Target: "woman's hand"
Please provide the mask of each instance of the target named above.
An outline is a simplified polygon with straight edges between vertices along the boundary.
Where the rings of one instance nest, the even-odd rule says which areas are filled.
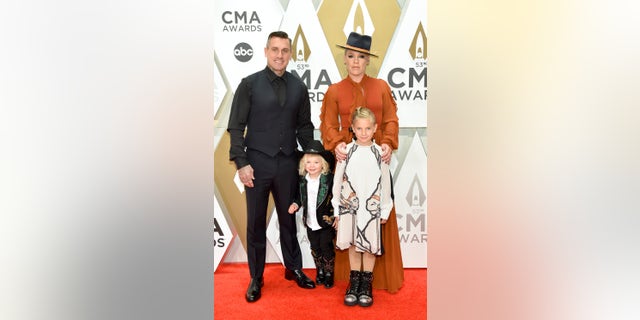
[[[347,155],[346,154],[347,152],[346,147],[346,143],[342,142],[338,144],[334,150],[335,156],[337,161],[343,161],[345,160]]]
[[[391,147],[387,144],[383,143],[381,146],[382,152],[383,152],[382,157],[382,161],[386,163],[386,164],[390,164],[392,152],[393,151]]]

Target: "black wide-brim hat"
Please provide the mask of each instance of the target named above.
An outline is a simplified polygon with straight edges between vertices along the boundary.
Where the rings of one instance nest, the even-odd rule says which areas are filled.
[[[338,44],[339,47],[346,49],[352,50],[374,56],[375,57],[379,57],[370,51],[371,43],[371,37],[367,35],[362,35],[355,32],[351,32],[347,39],[346,45],[342,45]]]
[[[311,140],[303,152],[303,154],[317,154],[321,156],[328,162],[330,171],[332,171],[335,165],[335,158],[331,152],[324,149],[322,142],[318,140]]]

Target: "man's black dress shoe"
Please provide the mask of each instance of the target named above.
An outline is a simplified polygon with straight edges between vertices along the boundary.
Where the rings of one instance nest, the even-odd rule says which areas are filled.
[[[288,280],[295,280],[296,281],[298,286],[302,288],[310,289],[315,288],[315,283],[309,278],[300,270],[299,269],[295,270],[285,269],[285,279]]]
[[[264,284],[263,278],[261,277],[259,278],[252,278],[248,287],[245,298],[246,298],[247,302],[254,302],[258,300],[261,296],[261,288]]]

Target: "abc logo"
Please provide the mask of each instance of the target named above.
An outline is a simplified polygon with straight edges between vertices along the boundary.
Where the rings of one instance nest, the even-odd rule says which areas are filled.
[[[238,44],[237,44],[234,49],[234,55],[237,60],[241,62],[245,62],[249,61],[252,58],[253,54],[253,50],[252,48],[249,44],[242,42]]]

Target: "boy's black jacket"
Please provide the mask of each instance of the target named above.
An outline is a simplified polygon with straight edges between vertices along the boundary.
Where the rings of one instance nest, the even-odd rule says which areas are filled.
[[[331,227],[334,219],[333,214],[333,207],[331,203],[332,198],[333,178],[333,174],[330,173],[326,174],[321,174],[319,178],[319,187],[316,205],[316,218],[319,225],[323,228]],[[307,179],[303,176],[299,176],[299,186],[298,191],[296,194],[294,202],[299,206],[304,207],[303,216],[303,220],[306,227],[307,225],[307,186]]]

